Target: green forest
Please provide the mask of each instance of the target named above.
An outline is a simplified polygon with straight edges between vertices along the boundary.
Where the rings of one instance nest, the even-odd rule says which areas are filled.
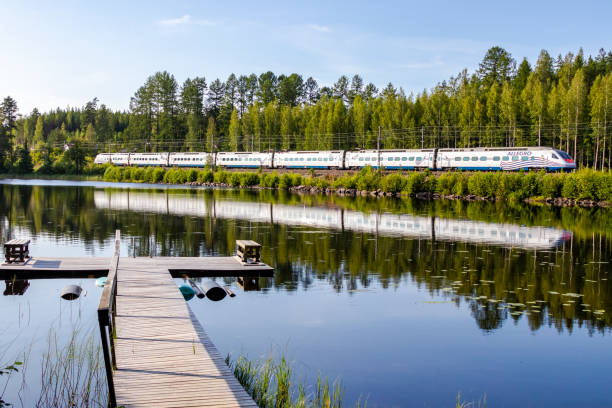
[[[380,148],[463,147],[492,146],[550,146],[564,150],[576,158],[579,166],[609,170],[612,160],[612,52],[601,49],[596,56],[585,56],[582,50],[553,57],[543,49],[534,64],[524,58],[518,63],[508,51],[500,47],[491,47],[473,73],[466,69],[428,89],[410,94],[390,83],[382,89],[364,81],[360,75],[342,76],[331,86],[321,86],[311,77],[305,79],[300,74],[278,75],[272,72],[244,75],[231,74],[225,81],[200,77],[188,78],[181,85],[170,72],[153,73],[132,95],[129,111],[114,111],[94,97],[80,108],[68,107],[42,113],[35,109],[27,114],[19,114],[17,101],[7,95],[0,104],[0,171],[30,172],[33,168],[59,172],[80,172],[92,155],[102,151],[247,151],[375,148],[380,134]]]

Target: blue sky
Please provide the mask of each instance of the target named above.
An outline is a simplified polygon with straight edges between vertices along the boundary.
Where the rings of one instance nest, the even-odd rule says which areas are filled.
[[[226,79],[229,74],[261,73],[270,70],[278,74],[297,72],[305,77],[312,76],[322,85],[331,84],[343,73],[350,77],[356,73],[381,88],[389,81],[406,91],[419,93],[465,68],[473,72],[489,47],[499,45],[509,50],[518,62],[524,56],[534,63],[541,48],[547,49],[553,56],[583,47],[586,54],[596,54],[599,48],[612,49],[612,1],[396,1],[247,2],[231,1],[105,1],[101,2],[69,1],[41,2],[0,0],[0,98],[11,94],[17,101],[22,114],[37,106],[40,110],[69,106],[81,106],[95,96],[112,109],[127,109],[130,97],[148,76],[159,70],[169,70],[180,83],[188,77],[205,76],[208,82],[217,78]]]

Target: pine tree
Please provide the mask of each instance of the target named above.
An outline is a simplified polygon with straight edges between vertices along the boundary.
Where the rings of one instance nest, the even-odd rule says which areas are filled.
[[[229,143],[230,151],[239,151],[240,137],[240,122],[238,118],[238,113],[235,108],[232,112],[229,127]]]
[[[210,152],[215,152],[215,146],[216,128],[215,121],[213,116],[209,116],[207,129],[206,136],[207,151]]]

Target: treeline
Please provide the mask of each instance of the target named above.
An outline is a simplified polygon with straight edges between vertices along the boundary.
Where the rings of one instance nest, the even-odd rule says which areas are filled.
[[[317,177],[290,173],[279,174],[274,173],[235,172],[188,169],[174,169],[107,166],[103,180],[113,182],[135,182],[181,184],[189,183],[208,184],[214,183],[236,187],[248,187],[257,186],[284,190],[297,186],[314,187],[324,192],[327,188],[369,192],[380,191],[387,193],[414,195],[422,193],[434,193],[450,196],[464,197],[470,195],[487,198],[515,201],[538,197],[545,198],[564,198],[578,200],[590,200],[612,202],[612,174],[585,169],[569,174],[550,174],[543,171],[538,172],[498,173],[476,173],[448,172],[436,175],[428,171],[418,172],[385,174],[367,167],[355,174],[348,174],[341,176],[330,175]]]
[[[60,109],[42,114],[36,110],[22,117],[16,117],[16,103],[7,97],[2,108],[3,128],[1,149],[5,152],[15,146],[52,150],[79,140],[91,154],[100,151],[241,151],[375,148],[379,140],[381,148],[458,147],[547,145],[567,151],[583,166],[609,168],[612,158],[612,52],[601,49],[597,56],[585,56],[582,51],[554,58],[543,49],[533,67],[525,58],[518,64],[503,47],[490,48],[474,73],[464,70],[457,75],[417,94],[407,94],[390,83],[381,91],[372,83],[365,84],[359,75],[341,77],[331,86],[321,86],[311,77],[305,79],[299,74],[279,75],[269,72],[258,75],[231,75],[224,81],[218,79],[208,82],[204,77],[188,78],[182,85],[168,72],[158,72],[148,78],[131,99],[129,112],[113,112],[95,98],[81,108]],[[8,98],[15,109],[4,112]]]

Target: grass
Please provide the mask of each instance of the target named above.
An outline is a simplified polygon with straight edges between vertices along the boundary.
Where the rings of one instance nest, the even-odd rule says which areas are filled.
[[[48,340],[48,350],[43,356],[41,367],[41,375],[42,381],[41,392],[35,407],[107,407],[108,392],[102,353],[99,340],[95,335],[95,330],[86,335],[81,335],[79,331],[75,329],[66,344],[60,344],[55,331],[51,330]]]
[[[330,383],[327,378],[317,377],[316,385],[308,386],[302,382],[297,382],[292,365],[288,363],[284,355],[277,360],[270,358],[262,361],[254,362],[242,356],[233,362],[228,354],[226,362],[240,383],[260,408],[343,408],[343,388],[340,380],[336,380]],[[366,406],[367,402],[362,405],[361,399],[354,405],[357,407]]]

